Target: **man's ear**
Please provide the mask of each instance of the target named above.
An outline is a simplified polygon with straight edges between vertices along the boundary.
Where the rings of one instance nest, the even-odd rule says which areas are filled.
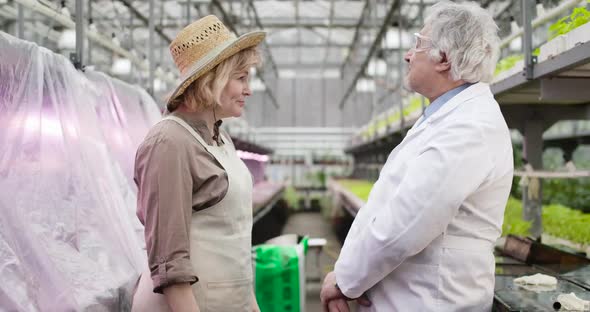
[[[451,65],[447,58],[446,54],[444,52],[440,52],[440,60],[435,66],[435,70],[439,72],[445,72],[450,70]]]

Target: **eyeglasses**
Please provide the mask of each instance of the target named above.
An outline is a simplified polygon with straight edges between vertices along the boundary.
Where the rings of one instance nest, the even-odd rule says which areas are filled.
[[[414,33],[415,41],[415,43],[413,49],[414,52],[420,52],[425,51],[431,48],[432,46],[432,41],[429,37],[425,36],[422,35],[418,33]],[[431,42],[428,44],[424,44],[424,42]]]

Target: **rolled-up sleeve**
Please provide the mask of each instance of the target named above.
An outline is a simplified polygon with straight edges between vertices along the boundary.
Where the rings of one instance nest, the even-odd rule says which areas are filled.
[[[162,136],[158,136],[145,140],[139,148],[136,156],[135,173],[135,180],[138,186],[138,203],[137,214],[145,227],[145,236],[149,267],[154,286],[154,292],[162,293],[164,288],[171,285],[186,282],[193,284],[198,280],[190,261],[190,227],[192,211],[192,195],[193,183],[189,167],[189,153],[186,148],[181,142]]]

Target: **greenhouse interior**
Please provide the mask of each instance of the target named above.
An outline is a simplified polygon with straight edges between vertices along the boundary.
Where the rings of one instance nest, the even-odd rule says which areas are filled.
[[[474,2],[409,0],[0,0],[0,289],[0,311],[453,311],[590,311],[590,0],[478,0]]]

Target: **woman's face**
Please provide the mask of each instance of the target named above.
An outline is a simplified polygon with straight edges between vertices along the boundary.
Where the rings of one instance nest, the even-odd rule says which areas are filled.
[[[242,115],[246,97],[251,95],[251,91],[249,87],[249,71],[243,71],[232,74],[229,79],[228,82],[222,91],[220,97],[220,102],[222,110],[224,116],[221,118],[232,117],[239,117]]]

